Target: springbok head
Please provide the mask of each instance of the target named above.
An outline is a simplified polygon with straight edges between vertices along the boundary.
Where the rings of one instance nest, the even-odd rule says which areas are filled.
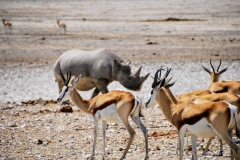
[[[64,85],[60,93],[58,98],[57,99],[58,102],[64,101],[68,100],[70,96],[69,97],[70,92],[74,89],[81,76],[81,74],[77,79],[75,76],[71,77],[71,71],[68,71],[67,74],[67,79],[65,79],[64,74],[63,76],[62,72],[60,68],[60,74],[64,82]]]
[[[156,96],[159,92],[159,90],[163,87],[169,88],[169,87],[173,86],[175,82],[170,83],[170,82],[172,78],[173,77],[169,78],[168,77],[168,76],[171,70],[173,69],[170,68],[169,70],[168,67],[165,74],[162,78],[161,73],[164,69],[162,67],[156,71],[152,85],[151,95],[150,95],[149,99],[145,102],[145,106],[147,107],[149,106],[153,106],[157,104],[158,104],[155,97],[156,97]]]
[[[214,82],[218,82],[221,74],[225,72],[228,68],[228,67],[225,68],[220,71],[219,71],[221,64],[221,58],[219,64],[219,65],[215,73],[215,69],[212,64],[211,59],[210,60],[210,64],[212,68],[212,72],[208,69],[202,65],[203,69],[208,73],[211,75],[211,81]]]
[[[61,23],[60,22],[60,19],[59,18],[55,19],[57,20],[57,24]]]
[[[131,61],[127,61],[126,63],[119,63],[118,61],[114,60],[113,64],[113,68],[112,72],[114,76],[115,74],[116,79],[125,87],[128,89],[138,91],[136,90],[140,90],[143,83],[147,78],[149,75],[150,74],[144,75],[146,76],[140,77],[141,67],[139,68],[137,72],[133,74],[131,73],[131,69],[129,65],[130,65]]]

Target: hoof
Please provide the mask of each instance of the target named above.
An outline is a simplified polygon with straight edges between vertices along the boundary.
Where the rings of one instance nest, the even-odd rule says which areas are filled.
[[[94,160],[94,156],[92,155],[90,155],[85,158],[88,160]]]
[[[218,154],[218,156],[223,156],[223,151],[220,151]]]

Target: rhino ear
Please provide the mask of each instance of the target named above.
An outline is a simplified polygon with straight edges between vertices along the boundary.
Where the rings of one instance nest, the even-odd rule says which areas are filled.
[[[131,63],[130,59],[129,61],[128,59],[126,62],[126,66],[127,64],[129,66]]]
[[[115,72],[120,70],[122,66],[119,62],[116,61],[118,60],[114,60],[113,65],[113,69]]]

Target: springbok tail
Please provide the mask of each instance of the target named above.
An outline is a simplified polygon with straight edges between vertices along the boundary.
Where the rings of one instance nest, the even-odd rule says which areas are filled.
[[[235,124],[236,128],[236,135],[239,139],[240,137],[240,119],[238,119],[238,108],[236,106],[229,104],[230,108],[232,112],[232,115],[231,115]]]
[[[131,113],[132,114],[138,115],[140,117],[144,117],[144,116],[141,111],[142,107],[142,102],[141,98],[140,98],[136,96],[135,99],[134,108]]]
[[[235,115],[236,123],[236,135],[239,139],[240,137],[240,120],[238,116],[238,114]]]

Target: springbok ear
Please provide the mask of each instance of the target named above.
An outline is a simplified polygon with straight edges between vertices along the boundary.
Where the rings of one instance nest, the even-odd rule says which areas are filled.
[[[72,87],[75,87],[79,80],[82,76],[83,75],[78,76],[77,79],[74,75],[71,79],[71,82],[70,83]]]
[[[175,83],[177,81],[175,81],[171,83],[166,85],[167,89],[168,88],[172,87]]]
[[[166,79],[165,78],[159,81],[161,82],[158,84],[157,84],[156,88],[159,89],[165,85]]]
[[[227,66],[226,68],[220,71],[219,74],[221,74],[225,72],[228,68]]]
[[[72,76],[71,79],[70,79],[68,84],[71,86],[73,86],[75,82],[76,77],[74,76]]]
[[[82,76],[82,74],[81,74],[76,78],[75,82],[77,83]]]
[[[202,65],[203,69],[208,73],[211,75],[211,71]]]

